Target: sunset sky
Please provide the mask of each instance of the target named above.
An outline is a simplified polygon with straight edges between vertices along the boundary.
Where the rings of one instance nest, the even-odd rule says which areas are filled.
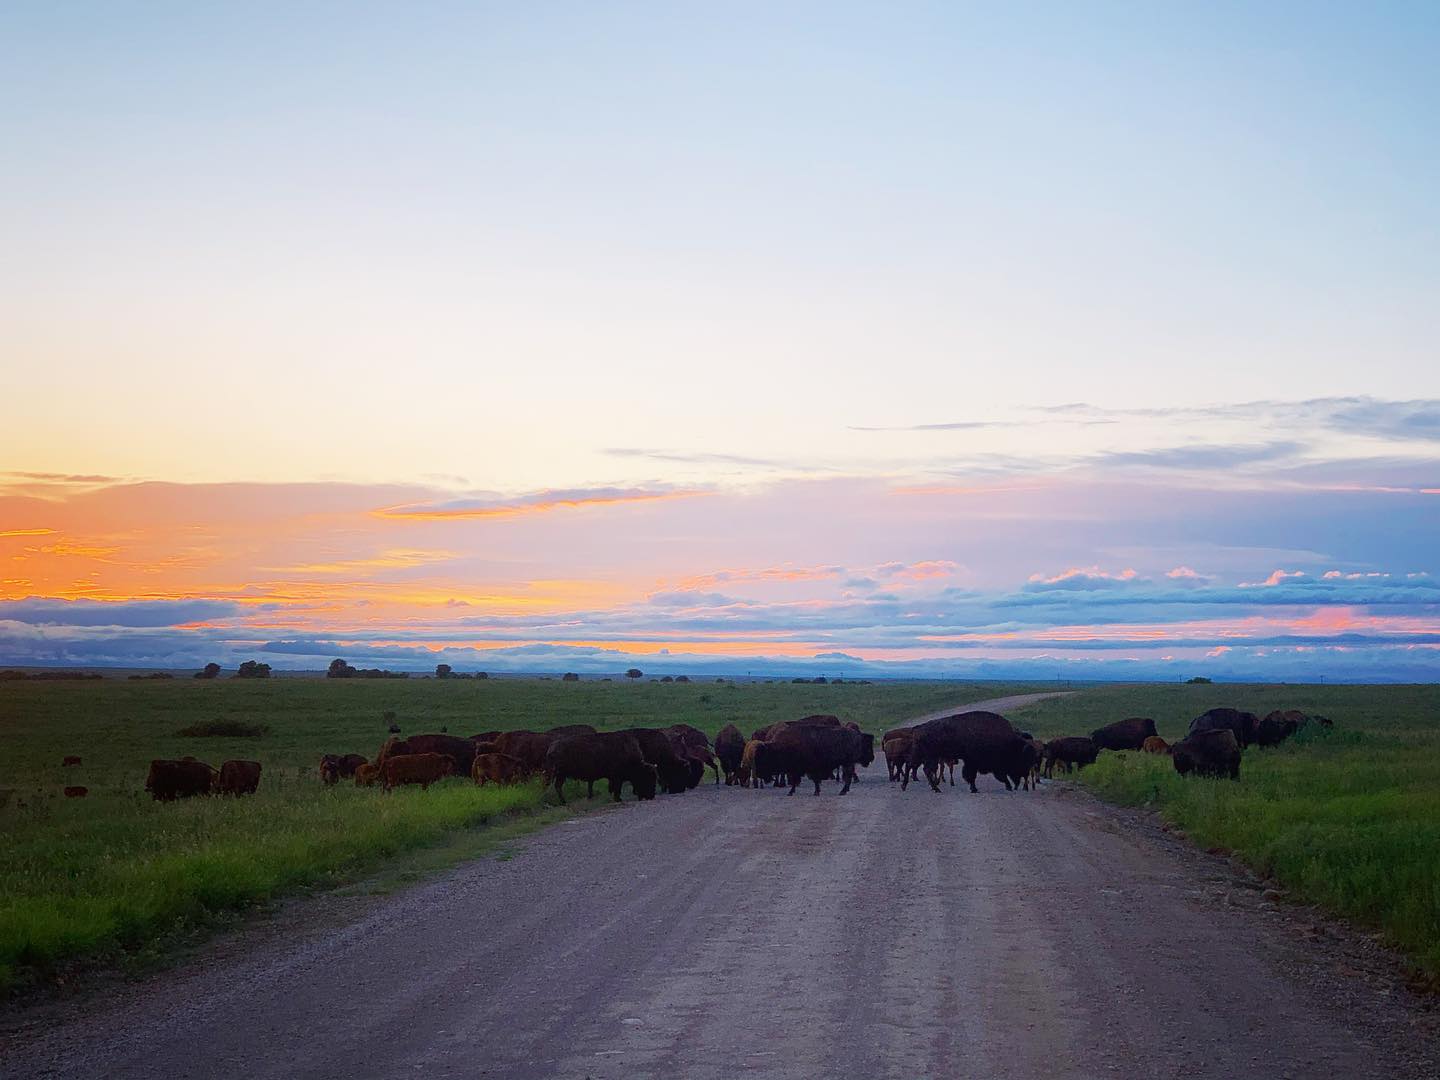
[[[0,170],[0,663],[184,667],[249,659],[313,670],[339,655],[364,666],[539,671],[813,674],[1436,679],[1440,672],[1440,6],[1425,4],[194,4],[16,3],[0,9],[4,168]]]

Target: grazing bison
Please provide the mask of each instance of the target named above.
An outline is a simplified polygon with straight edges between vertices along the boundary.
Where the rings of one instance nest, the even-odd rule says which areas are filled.
[[[630,728],[625,732],[634,737],[640,748],[646,762],[655,767],[660,788],[667,794],[680,794],[691,788],[693,775],[689,761],[678,753],[676,746],[663,730],[652,728]]]
[[[656,793],[657,770],[646,758],[639,741],[632,732],[614,732],[570,735],[556,741],[547,751],[543,764],[543,771],[547,784],[553,786],[560,802],[564,804],[563,785],[568,780],[586,780],[592,787],[597,780],[606,780],[614,801],[620,802],[623,784],[629,781],[637,799],[653,799]]]
[[[767,745],[763,740],[752,739],[747,741],[744,748],[739,772],[742,777],[742,787],[748,779],[749,786],[759,789],[775,777],[775,770],[771,764]]]
[[[1254,742],[1260,747],[1272,747],[1278,745],[1301,729],[1310,720],[1304,713],[1294,710],[1275,710],[1268,714],[1256,725]]]
[[[1158,735],[1154,719],[1136,717],[1123,720],[1107,725],[1092,732],[1091,737],[1098,750],[1137,750],[1142,748],[1145,739]]]
[[[236,759],[223,762],[214,789],[218,794],[240,796],[254,794],[258,788],[262,769],[260,762]]]
[[[391,756],[438,753],[451,759],[454,775],[466,776],[470,774],[477,745],[469,739],[442,733],[408,735],[403,740],[392,738],[385,743],[377,757],[377,763],[382,765]]]
[[[1195,732],[1173,745],[1171,751],[1175,769],[1181,776],[1191,774],[1220,778],[1226,776],[1238,780],[1242,754],[1240,747],[1232,731],[1226,727]]]
[[[62,761],[62,767],[80,766],[82,763],[82,757],[73,755],[66,755]]]
[[[709,749],[711,744],[708,738],[703,732],[691,725],[682,723],[677,723],[668,726],[665,730],[672,738],[687,746]]]
[[[974,780],[981,773],[990,773],[1001,779],[1007,789],[1013,788],[1009,776],[1020,774],[1026,743],[1002,715],[986,711],[971,712],[933,719],[917,725],[908,760],[913,774],[917,766],[922,767],[933,791],[939,793],[942,766],[948,761],[963,761],[962,774],[972,793],[979,792]],[[909,776],[902,778],[902,790],[908,788]]]
[[[326,754],[320,759],[319,772],[322,781],[328,785],[336,784],[340,779],[353,777],[358,766],[368,763],[364,755],[352,754],[341,755]]]
[[[418,784],[425,790],[432,783],[454,774],[454,759],[450,756],[434,752],[388,755],[379,767],[384,791],[390,792],[396,786]]]
[[[210,765],[192,759],[182,760],[155,759],[151,763],[145,787],[156,801],[173,801],[177,799],[210,794],[217,773]]]
[[[367,763],[357,767],[354,774],[354,778],[356,786],[368,787],[373,785],[380,777],[380,766],[375,764]]]
[[[1259,721],[1255,714],[1230,708],[1222,707],[1210,710],[1193,720],[1189,729],[1190,734],[1213,730],[1228,730],[1232,732],[1239,747],[1243,749],[1255,741],[1256,731]]]
[[[472,778],[477,785],[482,786],[489,781],[503,785],[512,784],[524,779],[528,774],[520,760],[511,756],[498,753],[478,753],[475,758],[472,768]]]
[[[1161,737],[1154,735],[1146,738],[1141,747],[1142,752],[1156,754],[1166,754],[1170,752],[1170,745]]]
[[[1083,736],[1054,738],[1045,744],[1044,757],[1044,778],[1053,778],[1054,765],[1058,762],[1063,765],[1064,771],[1068,774],[1074,766],[1083,767],[1094,762],[1098,754],[1098,748],[1091,738]]]
[[[87,796],[89,792],[88,787],[82,786],[66,786],[63,791],[64,797],[69,798],[82,798]]]
[[[726,786],[734,786],[738,781],[738,775],[742,762],[746,740],[740,730],[732,723],[725,726],[718,732],[714,743],[715,753],[723,770]]]
[[[720,780],[719,765],[707,746],[682,743],[672,737],[672,741],[678,753],[689,762],[691,771],[691,788],[695,787],[703,778],[705,768],[710,768],[714,775],[714,781],[717,785]]]

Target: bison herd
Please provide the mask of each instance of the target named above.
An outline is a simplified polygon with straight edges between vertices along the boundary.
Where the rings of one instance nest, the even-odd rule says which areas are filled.
[[[787,787],[790,795],[808,778],[817,796],[825,780],[841,783],[840,794],[848,793],[859,769],[875,760],[875,737],[832,715],[815,715],[758,728],[747,738],[735,724],[726,724],[712,743],[699,729],[687,724],[604,732],[581,723],[544,730],[488,731],[465,738],[442,733],[387,738],[373,762],[359,754],[323,755],[318,769],[327,786],[349,778],[359,786],[380,785],[387,792],[399,786],[431,784],[451,776],[470,777],[476,785],[521,783],[540,776],[563,804],[566,781],[585,781],[591,798],[602,780],[616,802],[627,782],[637,799],[653,799],[658,792],[677,795],[700,785],[708,768],[728,787]],[[979,774],[991,774],[1009,790],[1030,788],[1060,765],[1065,772],[1094,763],[1101,750],[1133,750],[1170,755],[1178,774],[1238,778],[1242,751],[1252,745],[1274,747],[1309,724],[1331,726],[1328,719],[1291,710],[1272,712],[1264,717],[1230,708],[1215,708],[1192,720],[1187,736],[1171,746],[1159,736],[1152,718],[1129,718],[1101,727],[1087,736],[1067,736],[1041,741],[992,711],[969,711],[887,731],[880,740],[889,778],[905,789],[922,774],[933,791],[939,791],[948,771],[951,786],[956,765],[973,793]],[[145,788],[158,802],[209,794],[246,795],[257,791],[262,767],[256,761],[226,760],[219,769],[188,757],[152,761]]]

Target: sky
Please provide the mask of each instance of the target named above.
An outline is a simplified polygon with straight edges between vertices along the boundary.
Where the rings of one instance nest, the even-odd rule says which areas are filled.
[[[0,8],[0,370],[0,663],[179,667],[252,658],[312,670],[333,659],[406,669],[734,672],[1112,678],[1434,679],[1440,676],[1440,185],[1440,9],[1430,4],[334,4],[18,3]]]

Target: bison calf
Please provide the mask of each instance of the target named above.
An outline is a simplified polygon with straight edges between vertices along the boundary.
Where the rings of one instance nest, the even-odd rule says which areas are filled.
[[[504,785],[518,782],[526,778],[529,774],[520,759],[504,754],[491,752],[477,754],[472,767],[472,778],[476,785],[481,786],[488,782],[492,782]]]
[[[1044,778],[1052,778],[1054,766],[1058,761],[1063,766],[1066,773],[1071,772],[1074,766],[1084,767],[1095,762],[1099,749],[1091,738],[1083,736],[1055,738],[1045,743],[1044,763]]]
[[[374,764],[367,763],[357,767],[354,774],[354,779],[356,786],[372,786],[379,777],[380,767]]]
[[[1142,752],[1156,754],[1165,754],[1170,753],[1170,745],[1161,737],[1157,735],[1147,737],[1141,747]]]
[[[319,768],[320,777],[324,783],[332,785],[343,779],[353,777],[357,768],[367,763],[367,759],[363,755],[351,753],[343,755],[326,754],[322,756]]]
[[[82,798],[87,796],[89,792],[88,787],[82,786],[66,786],[63,793],[66,798]]]

